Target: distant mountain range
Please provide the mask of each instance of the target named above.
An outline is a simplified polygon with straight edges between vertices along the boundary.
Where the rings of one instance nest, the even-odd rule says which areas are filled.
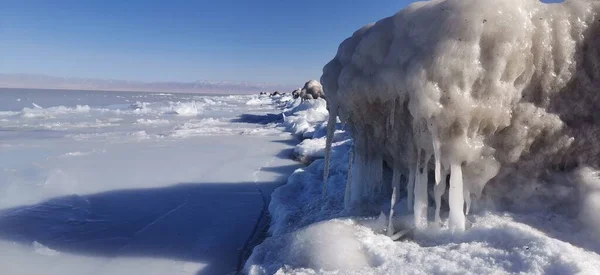
[[[80,78],[68,78],[28,74],[0,74],[0,88],[22,88],[45,89],[86,90],[119,91],[153,92],[190,93],[253,93],[278,91],[283,92],[288,92],[298,87],[290,85],[285,85],[266,83],[238,82],[226,81],[206,81],[184,82],[145,82],[121,80],[111,80]]]

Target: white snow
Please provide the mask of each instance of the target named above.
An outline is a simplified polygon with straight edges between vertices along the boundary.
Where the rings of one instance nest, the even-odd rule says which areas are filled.
[[[327,102],[323,99],[320,99],[303,101],[299,98],[294,101],[289,103],[291,107],[284,113],[284,124],[290,132],[302,137],[312,137],[316,129],[314,124],[324,122],[328,119],[328,112],[326,106]]]
[[[514,273],[537,274],[594,274],[600,267],[600,257],[595,253],[549,236],[544,232],[526,224],[516,221],[520,216],[486,214],[475,216],[474,226],[465,234],[452,234],[447,231],[429,231],[414,235],[411,240],[395,242],[388,237],[373,231],[378,228],[377,220],[337,219],[315,224],[293,233],[270,239],[256,249],[251,260],[269,263],[264,265],[255,265],[248,268],[249,274],[324,274],[425,274],[497,274]],[[345,257],[347,261],[338,262],[336,257]],[[322,242],[331,243],[333,247],[327,248]],[[330,249],[337,249],[337,254],[333,253]],[[307,239],[307,234],[313,238]]]

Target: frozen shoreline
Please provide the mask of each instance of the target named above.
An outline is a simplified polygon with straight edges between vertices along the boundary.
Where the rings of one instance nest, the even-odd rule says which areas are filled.
[[[386,236],[387,222],[385,215],[377,216],[381,210],[386,214],[389,210],[389,201],[379,202],[384,206],[361,214],[343,209],[350,152],[353,141],[338,121],[332,147],[331,171],[327,186],[327,193],[323,197],[324,143],[327,116],[322,116],[326,111],[324,101],[292,102],[283,113],[285,117],[284,125],[292,133],[307,138],[294,148],[296,158],[309,160],[309,165],[294,172],[285,185],[274,191],[269,209],[271,216],[270,236],[261,244],[256,247],[246,264],[244,271],[249,274],[392,274],[400,270],[405,273],[459,273],[463,274],[504,273],[527,273],[540,274],[557,272],[561,274],[592,274],[600,268],[600,238],[581,224],[580,220],[560,212],[536,210],[529,212],[477,211],[467,216],[467,230],[463,233],[454,234],[448,228],[448,208],[442,208],[442,224],[436,225],[433,221],[434,213],[432,207],[427,214],[431,221],[428,230],[412,231],[396,242]],[[399,200],[395,207],[394,226],[398,231],[412,227],[414,218],[407,207],[406,191],[401,191]]]

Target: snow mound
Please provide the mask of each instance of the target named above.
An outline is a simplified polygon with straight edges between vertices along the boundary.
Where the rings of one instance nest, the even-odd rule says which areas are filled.
[[[315,130],[314,124],[325,122],[328,117],[327,104],[324,99],[318,98],[320,99],[302,101],[300,98],[291,103],[293,107],[285,112],[284,113],[284,121],[283,125],[291,132],[296,135],[303,137],[311,137]]]
[[[317,137],[321,134],[318,130],[313,133],[312,138],[306,139],[301,142],[295,146],[294,151],[294,157],[302,162],[309,163],[317,159],[325,157],[325,152],[326,136]],[[343,143],[348,142],[349,138],[350,138],[346,131],[341,130],[336,131],[334,136],[333,141],[334,146],[341,142]]]
[[[546,4],[536,0],[508,0],[492,1],[470,0],[436,0],[415,3],[394,15],[362,28],[341,44],[335,58],[325,66],[321,81],[326,92],[330,114],[348,123],[355,140],[353,174],[348,193],[350,206],[369,205],[373,199],[390,192],[388,187],[406,183],[408,190],[408,202],[415,213],[415,224],[420,227],[427,226],[429,177],[439,187],[435,194],[438,207],[446,188],[445,176],[450,174],[449,201],[450,213],[449,223],[453,229],[464,230],[465,224],[464,203],[469,213],[471,197],[479,198],[487,185],[505,185],[507,189],[520,190],[533,179],[541,178],[548,172],[568,172],[579,166],[600,167],[600,146],[597,138],[600,128],[599,105],[600,67],[600,2],[591,0],[568,1],[558,4]],[[383,160],[393,169],[393,183],[388,184],[380,178]],[[493,198],[510,199],[497,189],[491,188],[486,194]]]
[[[248,262],[268,262],[276,264],[270,266],[246,265],[246,272],[251,275],[274,274],[281,269],[286,274],[295,269],[301,269],[300,273],[309,274],[308,270],[321,272],[332,271],[340,272],[355,270],[371,266],[372,257],[359,240],[365,233],[357,229],[354,220],[334,220],[321,223],[317,223],[294,233],[271,239],[257,247]],[[285,262],[285,267],[278,263]]]

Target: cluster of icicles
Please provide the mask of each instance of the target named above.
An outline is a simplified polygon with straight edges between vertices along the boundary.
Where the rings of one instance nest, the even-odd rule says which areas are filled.
[[[465,215],[469,213],[471,203],[469,190],[463,184],[462,166],[460,162],[452,163],[447,167],[443,167],[441,160],[440,144],[434,129],[430,129],[432,138],[432,144],[430,148],[418,148],[417,158],[414,164],[409,170],[409,175],[406,186],[408,196],[407,200],[408,208],[413,209],[415,227],[419,229],[428,227],[428,165],[433,156],[435,166],[434,170],[435,180],[434,194],[435,200],[435,220],[436,224],[441,224],[440,211],[443,196],[447,188],[446,178],[450,174],[449,189],[449,213],[448,226],[453,231],[465,231]],[[323,195],[326,191],[326,186],[329,175],[332,142],[337,120],[336,108],[331,109],[327,127],[325,165],[323,178],[324,184]],[[392,220],[394,213],[394,207],[397,201],[403,169],[397,167],[393,169],[391,204],[388,220],[387,234],[391,237],[394,233]],[[356,141],[351,151],[349,158],[347,183],[345,196],[346,206],[351,196],[352,168],[354,162],[363,162],[355,159]],[[373,172],[369,173],[375,178],[370,180],[376,183],[383,182],[382,171],[382,160],[380,159],[368,161],[373,167],[366,168]]]

